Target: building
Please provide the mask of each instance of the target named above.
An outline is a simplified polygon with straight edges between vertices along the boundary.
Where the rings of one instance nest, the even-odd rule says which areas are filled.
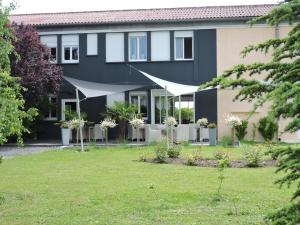
[[[90,121],[99,122],[100,118],[100,113],[104,111],[106,105],[112,105],[114,101],[125,101],[131,104],[136,104],[148,123],[161,123],[164,119],[164,91],[150,80],[146,78],[127,65],[131,65],[154,76],[173,82],[190,85],[199,85],[209,81],[227,69],[238,63],[248,63],[267,60],[271,57],[255,53],[242,60],[240,53],[243,47],[272,38],[285,36],[290,28],[287,24],[276,27],[269,27],[263,23],[251,27],[246,23],[252,18],[264,15],[270,11],[276,5],[246,5],[244,6],[228,6],[158,9],[57,13],[14,15],[10,17],[11,21],[32,25],[38,29],[42,42],[51,48],[53,62],[62,65],[65,76],[92,82],[115,84],[141,84],[145,86],[137,90],[90,99],[82,101],[82,111],[86,112]],[[251,103],[241,102],[233,102],[234,91],[215,89],[181,96],[181,105],[188,111],[194,111],[193,115],[182,119],[182,123],[193,122],[202,117],[207,117],[210,122],[218,123],[218,138],[229,134],[229,129],[224,122],[224,116],[228,114],[235,114],[245,118],[252,107]],[[64,82],[59,96],[49,96],[49,100],[58,108],[49,111],[49,115],[45,119],[40,138],[59,138],[60,133],[53,123],[57,120],[64,119],[66,110],[76,109],[74,88],[68,82]],[[266,113],[266,107],[258,110],[250,120],[247,138],[251,140],[252,132],[252,124]],[[170,98],[170,113],[176,116],[176,109],[179,103],[179,98]],[[288,141],[294,141],[298,138],[294,135],[283,135],[282,139]],[[256,140],[261,138],[256,131]]]

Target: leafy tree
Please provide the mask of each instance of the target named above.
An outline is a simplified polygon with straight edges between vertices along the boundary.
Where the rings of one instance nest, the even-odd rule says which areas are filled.
[[[24,108],[24,100],[21,94],[22,88],[19,83],[19,80],[10,76],[10,64],[9,55],[13,54],[13,47],[12,43],[15,39],[13,35],[13,29],[10,27],[8,17],[9,13],[13,6],[5,7],[2,5],[2,1],[0,1],[0,110],[0,144],[5,143],[10,136],[15,135],[18,137],[18,143],[21,144],[22,142],[22,135],[24,132],[28,132],[23,125],[24,120],[33,120],[37,113],[35,109],[31,108],[26,111]]]
[[[22,25],[13,24],[15,38],[12,42],[16,53],[11,55],[11,72],[12,76],[21,77],[21,86],[27,89],[23,94],[26,101],[26,107],[39,106],[44,103],[44,99],[50,94],[56,94],[59,90],[63,74],[61,67],[50,62],[50,55],[51,57],[50,49],[41,44],[39,36],[36,30],[31,25]]]
[[[260,22],[265,22],[271,26],[277,26],[281,23],[289,23],[293,26],[287,37],[271,39],[259,44],[246,47],[241,54],[244,57],[253,52],[272,53],[272,59],[265,63],[259,62],[247,65],[242,64],[234,66],[232,69],[226,71],[220,76],[200,87],[200,88],[220,86],[222,88],[240,88],[235,100],[245,101],[246,100],[254,102],[254,110],[268,102],[272,105],[268,114],[269,118],[275,117],[277,119],[291,119],[290,123],[285,128],[285,132],[294,132],[300,128],[300,64],[299,50],[300,46],[300,0],[284,0],[281,4],[266,15],[249,22],[253,24]],[[300,224],[300,163],[300,147],[292,148],[282,148],[279,153],[279,169],[276,171],[286,171],[285,177],[278,181],[281,185],[285,184],[290,185],[296,182],[296,190],[290,205],[270,216],[268,222],[272,224]],[[263,75],[263,82],[255,79],[247,79],[243,76]]]

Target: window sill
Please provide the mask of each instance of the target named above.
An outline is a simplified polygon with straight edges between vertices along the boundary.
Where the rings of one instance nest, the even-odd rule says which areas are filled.
[[[58,121],[58,118],[45,118],[42,120],[47,121]]]
[[[79,61],[74,62],[62,61],[61,64],[79,64]]]

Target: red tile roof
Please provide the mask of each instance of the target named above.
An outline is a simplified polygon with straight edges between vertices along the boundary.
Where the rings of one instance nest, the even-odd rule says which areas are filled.
[[[117,24],[134,23],[157,22],[167,22],[194,21],[213,20],[236,19],[248,18],[261,16],[266,14],[277,5],[243,5],[241,6],[222,6],[200,7],[174,8],[147,9],[129,10],[94,11],[84,12],[47,13],[37,14],[27,14],[11,15],[9,20],[18,23],[30,24],[36,26],[70,25],[91,24]]]

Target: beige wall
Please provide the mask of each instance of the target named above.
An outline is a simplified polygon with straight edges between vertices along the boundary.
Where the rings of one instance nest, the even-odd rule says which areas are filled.
[[[270,54],[266,55],[261,53],[252,53],[245,58],[242,58],[240,54],[241,50],[246,46],[256,44],[277,36],[275,28],[265,27],[254,27],[252,28],[223,28],[217,29],[217,72],[219,76],[226,70],[237,64],[243,63],[244,64],[249,64],[255,62],[268,62],[271,58]],[[238,91],[227,90],[218,90],[217,100],[218,98],[218,135],[219,139],[226,135],[230,135],[230,129],[225,124],[224,117],[229,114],[233,114],[243,118],[247,118],[249,113],[253,107],[253,103],[237,101],[233,102],[234,97]],[[253,123],[257,123],[260,118],[266,115],[267,110],[269,106],[265,104],[265,106],[257,110],[251,118],[249,119],[248,132],[246,139],[251,140],[253,136]],[[279,37],[285,37],[287,34],[291,27],[280,27],[278,33]],[[280,137],[287,141],[296,141],[296,134],[285,134]],[[257,130],[256,132],[255,139],[258,140],[262,140],[262,138]],[[287,121],[283,121],[279,124],[281,131]],[[262,80],[264,76],[265,75],[255,76],[254,78]]]

